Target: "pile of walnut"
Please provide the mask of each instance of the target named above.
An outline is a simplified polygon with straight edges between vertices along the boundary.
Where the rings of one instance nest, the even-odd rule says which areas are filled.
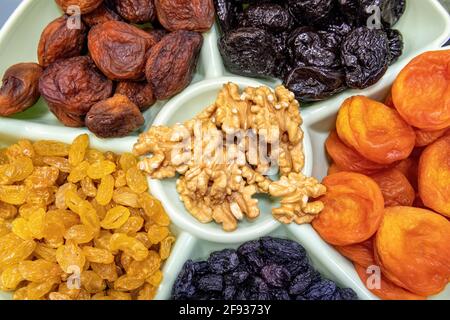
[[[21,140],[5,149],[0,149],[0,291],[14,291],[13,299],[85,300],[90,299],[133,299],[148,300],[154,297],[163,277],[161,267],[169,255],[175,239],[169,231],[170,220],[159,202],[149,194],[146,176],[137,168],[137,160],[132,154],[126,153],[119,156],[111,152],[103,153],[89,147],[88,135],[81,135],[70,145],[54,141],[38,141],[33,143],[27,140]]]
[[[0,91],[0,116],[10,116],[24,111],[31,107],[42,97],[51,111],[62,124],[71,127],[86,127],[98,136],[104,138],[125,136],[140,128],[146,122],[142,114],[158,100],[166,100],[180,92],[189,85],[194,75],[203,41],[201,33],[209,30],[214,22],[214,10],[212,0],[62,0],[55,1],[65,14],[50,22],[42,32],[37,51],[39,63],[21,63],[11,66],[4,74]],[[71,14],[77,6],[81,15]]]
[[[301,172],[304,166],[302,121],[299,111],[299,104],[292,93],[282,86],[277,87],[274,92],[268,87],[247,87],[241,95],[237,85],[228,82],[221,90],[215,103],[206,109],[196,117],[182,124],[178,124],[172,127],[156,126],[151,127],[148,132],[141,134],[137,143],[134,147],[134,153],[138,155],[152,154],[140,162],[140,168],[156,179],[169,178],[181,174],[177,184],[177,190],[188,211],[202,223],[208,223],[213,220],[222,225],[225,231],[234,231],[237,227],[238,221],[246,217],[251,220],[259,216],[258,200],[252,197],[259,192],[280,198],[281,207],[272,209],[273,217],[284,223],[295,222],[299,224],[311,222],[322,209],[324,205],[319,201],[309,203],[309,198],[317,198],[327,191],[315,178],[305,177]],[[255,157],[248,145],[249,137],[243,139],[244,148],[236,143],[227,146],[223,140],[225,134],[237,134],[251,129],[258,134],[258,138],[267,141],[269,153],[267,157]],[[196,148],[195,140],[206,136],[201,140],[203,150],[216,150],[212,155],[202,154],[200,159],[191,156]],[[274,162],[278,165],[281,178],[277,181],[273,181],[265,174]],[[192,144],[177,154],[172,151],[190,136]],[[219,156],[223,156],[228,161],[220,161]]]

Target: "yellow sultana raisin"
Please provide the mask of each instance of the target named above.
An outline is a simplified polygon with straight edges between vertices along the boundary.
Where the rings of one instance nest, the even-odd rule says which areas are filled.
[[[95,293],[102,292],[106,287],[105,281],[97,274],[93,271],[88,270],[90,271],[83,271],[81,274],[81,281],[82,289],[83,287],[86,291],[87,292],[92,294]]]
[[[87,171],[90,165],[89,162],[85,161],[82,162],[73,168],[68,177],[67,180],[72,183],[76,183],[80,182],[83,178],[87,176]]]
[[[20,265],[16,264],[14,265],[9,267],[5,269],[1,275],[0,280],[0,289],[4,291],[10,291],[15,290],[20,283],[25,280],[21,274],[19,270],[19,266]]]
[[[147,258],[141,261],[132,261],[129,266],[126,273],[140,279],[146,279],[158,270],[160,269],[161,265],[161,259],[158,253],[152,250],[149,250]]]
[[[115,181],[112,175],[107,175],[102,178],[100,183],[98,187],[98,191],[96,197],[96,199],[97,203],[103,206],[107,205],[111,200],[113,196],[114,188]]]
[[[160,226],[170,226],[170,219],[166,213],[159,200],[147,193],[143,193],[139,195],[139,203],[144,210],[145,213],[151,220],[153,222]]]
[[[12,232],[19,237],[24,240],[33,240],[34,238],[32,231],[29,227],[28,220],[27,220],[23,218],[16,218],[12,223]]]
[[[49,297],[49,300],[71,300],[73,299],[69,296],[65,294],[57,292],[51,292],[48,297]]]
[[[143,287],[138,293],[138,300],[153,300],[156,295],[157,289],[157,288],[147,283],[143,286]]]
[[[112,174],[115,171],[116,167],[115,163],[108,160],[102,160],[104,161],[97,162],[90,165],[87,170],[87,174],[90,178],[95,180],[103,178],[104,176]]]
[[[25,287],[23,287],[18,290],[14,292],[13,299],[18,300],[38,300],[42,298],[48,293],[56,286],[53,282],[43,282],[41,283],[31,282]]]
[[[134,238],[121,233],[116,233],[111,236],[110,242],[110,251],[120,250],[131,256],[135,261],[141,261],[147,258],[149,250],[144,246],[141,242]]]
[[[93,247],[89,246],[84,246],[82,249],[87,261],[97,263],[109,264],[113,262],[114,260],[114,256],[107,250]]]
[[[20,217],[27,219],[36,211],[42,208],[43,210],[43,207],[42,206],[29,203],[25,203],[19,207],[19,213]]]
[[[0,184],[5,185],[12,184],[21,181],[25,179],[33,172],[34,168],[33,163],[31,159],[25,156],[20,156],[12,159],[11,163],[0,165]]]
[[[59,188],[55,194],[55,206],[59,209],[66,209],[67,207],[65,200],[65,193],[69,190],[71,190],[75,192],[77,191],[77,188],[75,184],[68,182],[59,187]]]
[[[115,188],[118,188],[126,186],[127,182],[126,179],[126,175],[124,171],[122,170],[117,170],[113,175],[115,179]]]
[[[82,191],[88,197],[92,197],[90,198],[96,197],[97,193],[97,189],[91,178],[87,177],[86,177],[82,179],[80,183]]]
[[[67,240],[65,244],[59,247],[56,251],[56,258],[59,265],[64,272],[68,273],[72,273],[83,270],[84,264],[85,266],[86,261],[85,257],[82,251],[78,246],[73,240]]]
[[[103,279],[111,282],[115,281],[118,277],[117,268],[116,264],[113,262],[109,264],[98,263],[92,262],[91,264],[91,268]]]
[[[39,209],[32,213],[28,218],[28,227],[31,231],[32,234],[35,239],[41,239],[44,237],[45,233],[45,223],[46,213],[44,209],[43,208],[39,208]]]
[[[103,219],[101,223],[101,227],[105,229],[115,229],[119,228],[127,221],[130,216],[130,212],[128,208],[121,206],[117,206],[107,211],[105,218]]]
[[[84,160],[86,152],[89,146],[89,137],[87,134],[83,134],[81,135],[80,135],[75,138],[70,146],[68,157],[68,160],[71,166],[76,166]]]
[[[114,289],[120,291],[131,291],[137,289],[143,285],[145,281],[141,279],[128,275],[124,275],[120,277],[114,282]]]
[[[144,192],[147,190],[148,186],[147,179],[145,175],[136,167],[130,167],[126,172],[126,176],[127,184],[130,188],[134,192],[139,194]]]
[[[132,297],[130,293],[113,290],[111,290],[111,289],[107,291],[107,295],[117,300],[132,300]]]
[[[150,241],[154,244],[157,244],[164,240],[167,236],[168,237],[170,232],[168,228],[156,225],[150,225],[148,229],[148,237]]]
[[[53,248],[43,243],[37,243],[36,247],[33,253],[33,255],[37,257],[38,258],[46,260],[52,262],[56,262],[56,249]]]
[[[0,218],[0,237],[4,237],[3,236],[10,233],[10,224],[4,220],[5,219]]]
[[[113,196],[113,200],[115,203],[129,207],[136,208],[140,208],[140,205],[138,201],[138,195],[134,192],[128,187],[123,187],[115,190],[114,191]]]
[[[7,203],[1,202],[0,203],[0,218],[8,220],[8,219],[12,219],[16,217],[18,212],[17,208],[13,205]]]
[[[19,271],[24,279],[29,281],[36,282],[47,282],[60,283],[61,270],[57,263],[47,261],[42,259],[38,259],[33,261],[29,260],[19,262]]]
[[[32,240],[24,240],[19,237],[13,233],[10,233],[0,238],[0,272],[5,268],[13,265],[29,257],[36,247],[36,243]]]
[[[136,236],[137,232],[141,230],[144,224],[144,220],[142,217],[138,216],[130,216],[126,222],[119,228],[115,230],[115,232],[124,233],[130,236]]]
[[[62,172],[66,173],[70,173],[71,169],[70,165],[67,159],[62,157],[52,157],[46,156],[48,157],[42,157],[42,162],[45,164],[56,168]]]
[[[32,189],[36,189],[45,188],[55,185],[55,183],[58,178],[59,174],[59,170],[54,167],[35,167],[33,173],[25,179],[25,184],[28,188]]]
[[[68,156],[70,146],[67,144],[61,142],[49,140],[42,140],[40,141],[36,141],[33,145],[33,147],[37,155],[42,156],[55,156],[64,157]]]
[[[162,260],[166,260],[169,256],[171,251],[172,245],[175,241],[175,238],[172,236],[170,236],[166,238],[161,242],[160,247],[159,253]]]
[[[159,286],[163,279],[163,273],[159,270],[156,271],[146,279],[146,283],[147,282],[152,285],[152,286],[157,287]]]
[[[88,149],[85,156],[86,161],[90,163],[90,164],[94,164],[93,163],[105,160],[105,156],[104,155],[101,151],[94,149]]]
[[[125,172],[127,172],[129,168],[136,167],[137,167],[137,159],[133,154],[129,153],[123,153],[120,157],[119,162],[121,169]]]
[[[64,237],[67,240],[72,240],[79,244],[87,243],[93,240],[95,236],[95,231],[93,230],[89,227],[83,224],[79,224],[81,225],[76,225],[72,226],[65,232]]]
[[[26,187],[22,185],[14,185],[10,186],[0,186],[0,201],[11,204],[16,205],[20,205],[24,203],[25,203],[28,192],[28,191]]]
[[[53,187],[42,188],[36,189],[28,189],[28,194],[26,198],[26,202],[35,205],[42,207],[48,206],[48,205],[52,204],[55,200],[55,194],[57,190],[57,187],[53,186]]]

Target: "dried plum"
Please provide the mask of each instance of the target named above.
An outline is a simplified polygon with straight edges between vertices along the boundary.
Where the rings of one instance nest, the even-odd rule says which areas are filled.
[[[292,28],[293,24],[293,19],[288,10],[284,7],[280,5],[276,4],[266,3],[262,3],[264,4],[250,5],[244,12],[243,19],[241,23],[243,27],[254,27],[264,29],[271,32],[280,32],[287,31]]]
[[[140,24],[144,23],[151,22],[156,19],[156,11],[155,7],[154,0],[115,0],[114,2],[116,11],[122,18],[131,23]]]
[[[214,273],[221,274],[227,273],[236,269],[239,264],[239,258],[235,250],[230,249],[226,249],[221,251],[217,252],[211,254],[208,260],[209,267]]]
[[[396,24],[399,19],[403,14],[405,10],[406,2],[405,0],[360,0],[360,4],[361,24],[369,26],[381,27],[380,23],[385,26],[390,27]],[[381,21],[375,21],[380,18],[381,18]]]
[[[385,31],[388,38],[389,43],[390,55],[390,59],[389,63],[390,65],[396,62],[403,52],[404,43],[403,42],[403,37],[401,33],[397,30],[393,29],[386,29]]]
[[[277,67],[279,61],[279,57],[274,47],[275,40],[271,34],[265,30],[251,27],[252,28],[239,28],[224,34],[219,41],[219,49],[225,65],[230,72],[246,76],[262,77],[267,76],[275,76]]]
[[[290,11],[294,18],[298,18],[298,19],[311,25],[315,25],[321,22],[329,17],[332,12],[334,5],[334,0],[288,0],[288,6]]]
[[[80,28],[68,28],[67,22],[68,20],[68,16],[63,16],[56,19],[49,24],[42,32],[38,46],[38,59],[41,66],[46,67],[57,60],[80,56],[85,46],[87,31],[86,26],[81,21]]]
[[[197,64],[200,51],[203,41],[201,34],[191,31],[186,31],[182,30],[173,32],[165,36],[154,46],[150,50],[148,55],[149,57],[146,66],[146,76],[148,81],[152,86],[155,95],[157,99],[162,100],[170,98],[186,88],[192,80]]]
[[[360,15],[360,1],[362,0],[337,0],[338,7],[341,13],[342,14],[346,17],[348,21],[350,21],[354,23],[359,23]]]
[[[35,104],[40,97],[39,90],[39,79],[43,71],[41,66],[35,63],[20,63],[14,65],[7,69],[2,79],[2,85],[0,89],[0,116],[7,116],[24,111]]]
[[[323,69],[314,67],[299,67],[292,70],[285,80],[285,86],[295,94],[297,100],[304,102],[310,102],[323,100],[346,89],[345,78],[344,73],[338,70]]]
[[[239,16],[243,14],[242,5],[238,0],[214,0],[214,3],[216,11],[217,18],[222,32],[227,32],[231,30],[237,26],[239,22]]]
[[[83,56],[58,61],[52,64],[45,70],[40,78],[39,85],[39,90],[42,96],[48,104],[50,109],[65,126],[84,126],[84,117],[94,104],[111,96],[113,88],[112,81],[109,80],[102,74],[98,70],[90,57]]]
[[[342,44],[341,59],[343,67],[344,65],[346,76],[346,83],[350,88],[363,89],[375,84],[385,73],[391,59],[389,49],[389,41],[386,34],[383,30],[371,29],[364,27],[359,27],[347,35]]]
[[[275,264],[271,264],[264,266],[261,270],[261,275],[265,282],[271,286],[276,288],[280,288],[285,287],[286,283],[290,281],[291,276],[289,271],[283,266],[282,266]]]
[[[90,109],[86,116],[86,127],[88,127],[91,132],[102,138],[123,137],[136,130],[144,124],[144,119],[138,107],[125,96],[116,93],[113,97],[99,102]]]
[[[223,278],[221,275],[213,274],[209,274],[203,276],[199,278],[197,285],[199,289],[208,292],[212,291],[216,291],[221,292],[223,289]]]
[[[148,57],[148,53],[150,48],[155,45],[155,39],[146,32],[132,25],[118,21],[110,21],[94,26],[90,31],[88,35],[88,48],[93,60],[101,71],[109,78],[113,80],[140,80],[144,78],[145,65]]]
[[[143,112],[150,108],[156,101],[151,84],[144,81],[142,82],[126,81],[118,82],[115,93],[121,94],[127,96],[132,102],[138,106],[141,112]]]

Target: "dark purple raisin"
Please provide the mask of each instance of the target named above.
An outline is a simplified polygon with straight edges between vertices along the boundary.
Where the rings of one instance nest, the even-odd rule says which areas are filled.
[[[261,271],[261,275],[265,282],[271,286],[276,288],[280,288],[285,287],[285,285],[289,282],[291,277],[290,273],[285,267],[275,264],[270,264],[265,266],[264,266]]]
[[[198,283],[197,285],[199,289],[207,292],[212,291],[221,292],[223,289],[223,278],[221,275],[213,274],[209,274],[203,276],[199,278]]]
[[[208,259],[208,263],[211,271],[217,274],[223,274],[232,271],[238,267],[239,263],[239,258],[237,254],[236,250],[230,249],[226,249],[221,251],[212,253]]]
[[[358,299],[356,293],[350,288],[338,288],[335,294],[335,300],[356,300]]]
[[[231,286],[226,286],[223,292],[223,296],[224,300],[233,300],[236,293],[236,288],[237,287],[229,285]]]
[[[211,272],[209,265],[207,261],[201,261],[197,262],[194,262],[194,266],[193,264],[195,275],[203,275]]]
[[[306,298],[310,299],[311,300],[331,300],[337,288],[336,284],[333,281],[325,279],[311,285],[302,295]]]
[[[184,265],[175,282],[173,289],[172,295],[175,300],[183,300],[190,299],[194,297],[196,292],[196,289],[193,283],[194,273],[194,265],[192,261],[188,260]]]
[[[304,272],[297,275],[293,280],[290,285],[289,290],[289,294],[294,295],[296,295],[303,294],[306,290],[313,282],[313,272],[315,271],[310,268],[308,270]]]
[[[271,299],[276,300],[291,300],[291,298],[288,293],[285,289],[272,289],[271,291],[270,289]]]
[[[306,252],[304,248],[299,244],[293,241],[284,239],[279,239],[271,237],[262,237],[261,240],[262,249],[263,249],[266,255],[270,255],[281,262],[285,262],[295,260],[302,260],[307,259]]]

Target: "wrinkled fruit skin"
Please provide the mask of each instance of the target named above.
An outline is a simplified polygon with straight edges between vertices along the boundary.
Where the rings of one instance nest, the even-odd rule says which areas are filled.
[[[285,83],[286,87],[295,94],[297,100],[304,102],[310,102],[323,100],[346,89],[344,74],[342,72],[316,67],[299,67],[292,70],[286,78]]]
[[[155,20],[156,16],[156,11],[155,7],[154,0],[115,0],[115,8],[117,12],[122,18],[131,23],[141,24],[151,22]]]
[[[138,106],[141,112],[143,112],[150,108],[156,101],[151,84],[145,82],[123,81],[118,83],[116,89],[115,93],[127,96],[132,102]]]
[[[361,23],[367,23],[370,18],[374,13],[373,6],[377,6],[381,11],[381,24],[387,27],[390,27],[394,25],[404,13],[406,5],[406,0],[360,0],[360,6],[359,11],[360,15]]]
[[[306,252],[298,243],[288,240],[269,237],[265,237],[258,240],[250,241],[243,244],[236,250],[228,249],[212,253],[207,261],[194,262],[190,259],[185,263],[174,284],[172,292],[173,300],[210,300],[214,299],[225,300],[296,300],[301,296],[303,300],[357,300],[356,294],[350,289],[340,289],[331,281],[322,279],[320,274],[312,268],[309,264]]]
[[[222,36],[219,41],[219,49],[225,65],[229,71],[238,75],[260,77],[275,75],[278,63],[278,58],[274,48],[274,39],[272,35],[263,29],[253,28],[238,28],[227,33]]]
[[[41,77],[43,70],[38,64],[32,63],[21,63],[12,66],[6,71],[2,79],[2,85],[0,89],[0,116],[7,116],[24,111],[35,104],[40,97],[39,88],[39,78]]]
[[[68,29],[68,16],[63,16],[51,22],[44,30],[41,36],[38,47],[38,59],[41,66],[46,67],[59,59],[63,59],[80,56],[85,47],[87,32],[87,28],[82,21],[79,28]]]
[[[175,95],[187,87],[192,80],[197,64],[203,41],[202,35],[196,32],[182,30],[173,32],[165,36],[154,46],[150,50],[148,56],[149,56],[146,67],[146,74],[147,80],[152,86],[154,94],[158,100],[165,100]]]
[[[117,13],[107,6],[103,4],[98,7],[98,8],[91,12],[87,14],[82,15],[83,22],[89,27],[92,27],[98,24],[101,24],[110,21],[121,21],[122,19]]]
[[[64,12],[67,12],[68,8],[72,6],[78,6],[80,10],[80,13],[83,14],[89,13],[93,11],[102,4],[103,0],[55,0],[56,2]]]
[[[155,0],[157,15],[159,21],[164,28],[171,31],[182,30],[187,30],[191,31],[204,32],[210,29],[214,22],[214,5],[212,0]]]
[[[150,35],[146,32],[136,27],[124,22],[114,21],[107,21],[109,22],[94,26],[90,31],[88,35],[88,47],[91,55],[98,68],[109,78],[113,80],[140,80],[144,78],[145,64],[147,60],[149,49],[156,44],[155,38]]]
[[[86,56],[82,56],[58,61],[48,67],[41,76],[39,83],[39,89],[42,96],[48,104],[50,109],[64,125],[71,126],[84,126],[84,117],[94,104],[111,96],[113,87],[112,82],[100,73],[93,62],[92,59]]]
[[[264,4],[251,5],[244,11],[243,20],[241,21],[241,25],[247,27],[255,27],[264,29],[273,32],[281,32],[286,31],[292,28],[293,23],[293,19],[288,10],[282,6],[277,4],[273,4],[263,3]]]
[[[378,82],[386,71],[391,59],[389,47],[389,41],[386,34],[383,30],[371,29],[364,27],[360,27],[348,34],[342,45],[342,64],[346,71],[346,83],[350,88],[359,89],[364,89]]]
[[[237,26],[240,19],[239,18],[243,12],[241,3],[239,1],[229,0],[214,0],[214,3],[216,11],[217,18],[222,32],[227,32],[231,30]]]
[[[401,33],[397,30],[393,29],[386,29],[386,34],[388,38],[390,51],[390,59],[389,63],[390,65],[396,62],[401,55],[402,55],[404,46],[403,37]]]
[[[311,25],[314,25],[326,19],[330,14],[333,8],[334,4],[333,0],[288,0],[288,6],[293,16]]]
[[[375,174],[371,176],[379,186],[382,192],[384,199],[385,203],[385,207],[402,206],[412,206],[416,196],[415,190],[413,188],[406,177],[400,171],[395,169],[391,169]]]
[[[91,109],[86,116],[86,125],[89,129],[91,131],[101,138],[120,137],[125,136],[134,131],[143,125],[145,121],[138,107],[125,96],[117,94],[113,97],[95,104]]]

